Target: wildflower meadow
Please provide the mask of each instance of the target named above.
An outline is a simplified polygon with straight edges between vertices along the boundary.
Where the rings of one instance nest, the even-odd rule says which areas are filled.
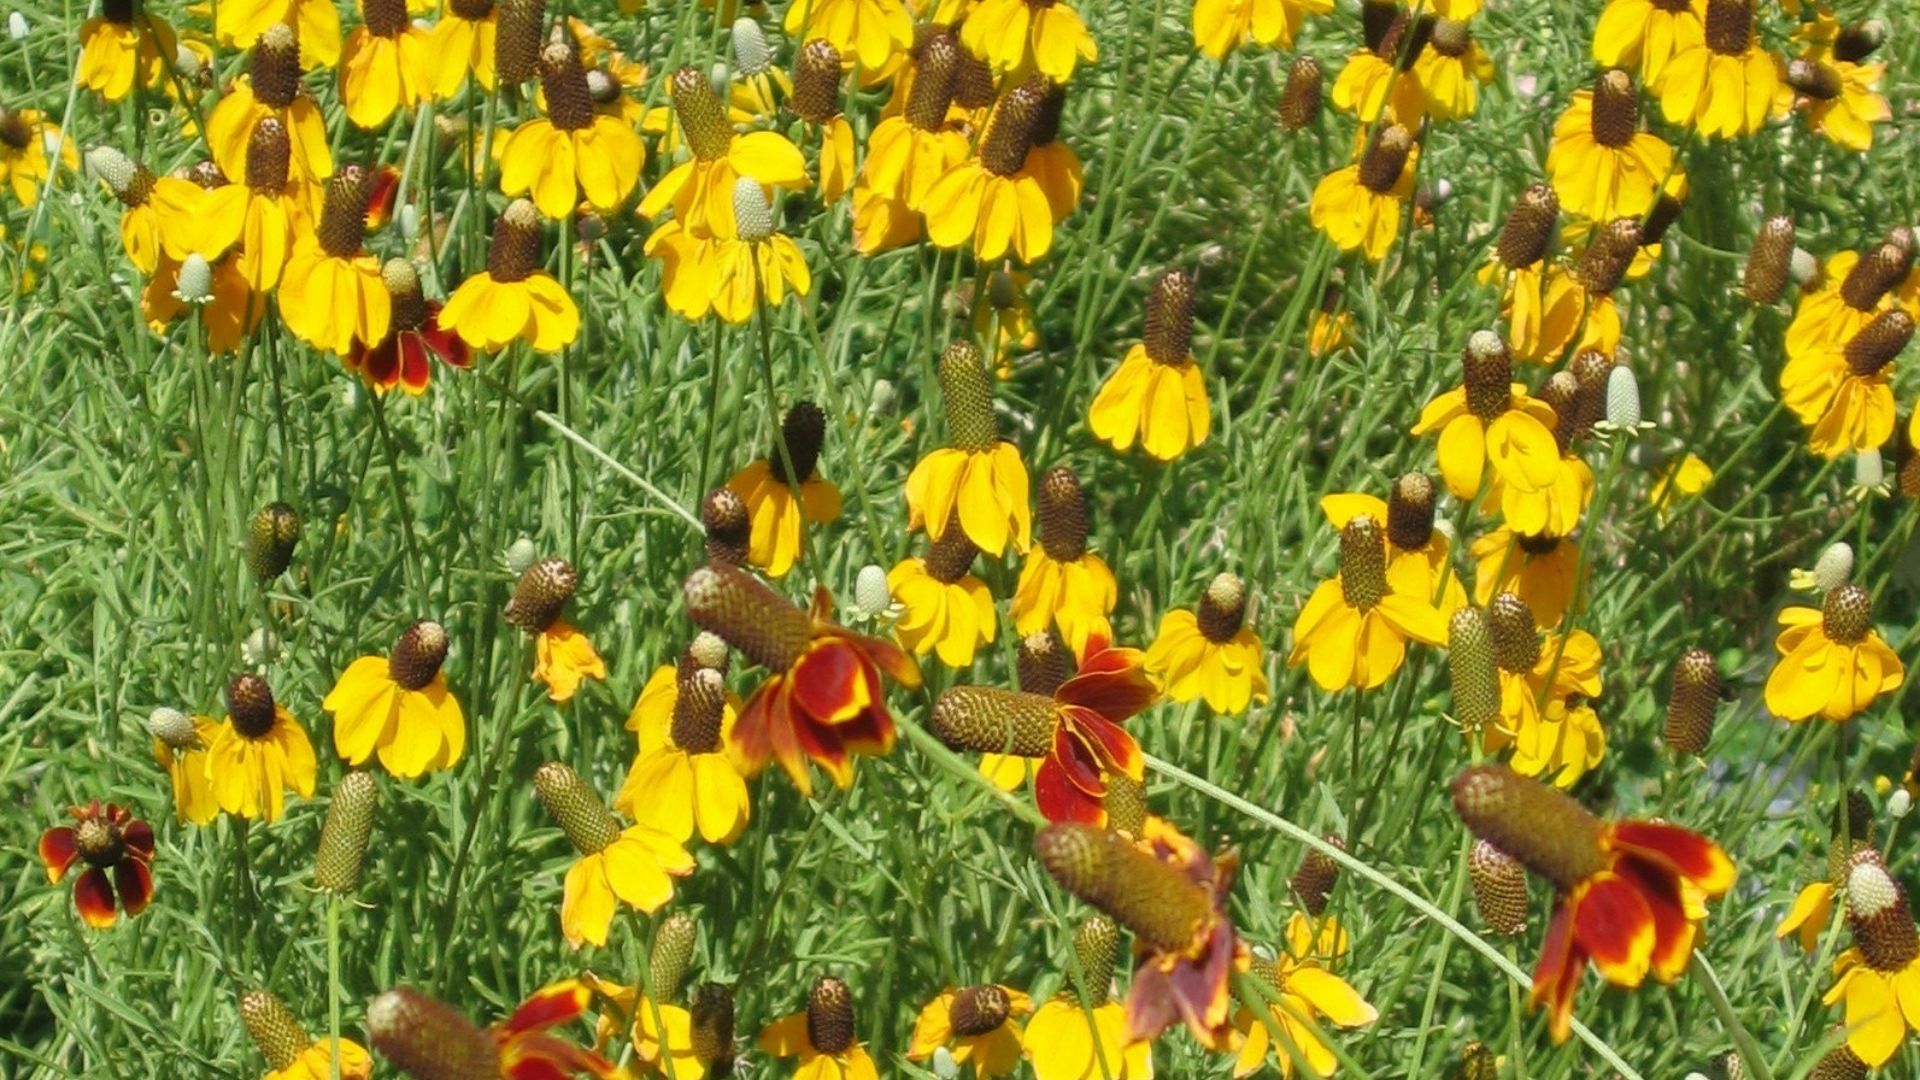
[[[17,0],[0,18],[0,1076],[480,1080],[1285,1077],[1804,1080],[1913,1076],[1920,1063],[1920,869],[1903,823],[1920,795],[1911,666],[1920,661],[1920,266],[1920,14],[1897,0],[611,0]]]

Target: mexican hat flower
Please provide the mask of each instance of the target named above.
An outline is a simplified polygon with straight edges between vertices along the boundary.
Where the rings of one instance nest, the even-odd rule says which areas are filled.
[[[1384,126],[1365,144],[1356,161],[1325,176],[1317,183],[1311,199],[1310,216],[1313,225],[1327,235],[1342,251],[1362,251],[1369,261],[1380,261],[1391,248],[1399,232],[1404,206],[1413,194],[1418,147],[1410,130],[1395,123]]]
[[[508,1019],[482,1030],[454,1008],[410,988],[391,989],[371,999],[366,1008],[366,1025],[375,1050],[410,1076],[439,1078],[466,1077],[508,1080],[553,1080],[580,1075],[610,1080],[618,1074],[609,1063],[552,1032],[554,1028],[581,1018],[592,1003],[592,992],[582,980],[569,979],[546,986],[527,999]]]
[[[669,84],[673,108],[691,156],[668,171],[641,201],[637,210],[642,217],[658,220],[670,205],[680,226],[696,236],[731,239],[734,231],[736,181],[745,176],[765,188],[802,189],[808,184],[804,155],[785,136],[773,131],[735,133],[727,110],[704,71],[690,66],[676,70]]]
[[[1173,701],[1185,703],[1204,698],[1209,709],[1224,715],[1242,713],[1252,701],[1266,701],[1270,695],[1264,669],[1266,648],[1258,635],[1246,625],[1248,591],[1244,580],[1237,575],[1223,572],[1212,578],[1194,609],[1176,608],[1163,615],[1145,658],[1145,667]]]
[[[1112,638],[1110,615],[1117,601],[1117,582],[1105,559],[1088,549],[1089,520],[1084,491],[1072,469],[1062,464],[1042,475],[1038,489],[1039,544],[1027,556],[1018,580],[1011,610],[1017,630],[1023,637],[1056,626],[1062,638],[1077,654],[1083,651],[1090,635]]]
[[[984,1079],[1012,1075],[1021,1062],[1024,1049],[1018,1020],[1033,1010],[1028,994],[994,983],[944,989],[919,1012],[907,1051],[908,1061],[925,1062],[939,1047],[947,1047],[957,1065],[971,1065],[975,1076]]]
[[[1828,351],[1837,343],[1843,346],[1876,317],[1897,304],[1895,292],[1912,288],[1913,240],[1903,229],[1863,252],[1842,252],[1832,257],[1822,269],[1822,285],[1803,292],[1785,337],[1789,362]]]
[[[211,257],[237,243],[239,250],[236,266],[251,291],[263,294],[273,291],[282,278],[290,253],[302,235],[313,229],[313,187],[292,172],[292,142],[284,123],[273,114],[260,117],[251,129],[241,181],[207,191],[197,211],[186,216],[188,235],[168,244],[168,256],[183,259],[190,249]]]
[[[1044,156],[1036,158],[1032,151],[1055,91],[1045,76],[1037,74],[1004,95],[991,114],[974,153],[950,167],[928,191],[925,200],[927,237],[940,248],[952,249],[971,244],[977,260],[994,261],[1012,252],[1021,262],[1031,264],[1050,251],[1057,218],[1055,200],[1049,194],[1058,183]]]
[[[339,1080],[368,1080],[372,1071],[372,1059],[367,1049],[349,1039],[311,1038],[298,1019],[278,996],[261,987],[243,992],[239,1001],[239,1013],[250,1038],[270,1068],[262,1080],[331,1080],[337,1062]]]
[[[798,1058],[795,1080],[878,1080],[878,1072],[864,1045],[857,1040],[851,990],[842,979],[823,975],[812,987],[804,1010],[776,1020],[761,1031],[757,1043],[762,1052],[778,1058]]]
[[[1317,586],[1302,608],[1294,626],[1294,644],[1287,661],[1290,666],[1306,664],[1316,684],[1329,692],[1348,687],[1371,690],[1385,683],[1403,664],[1408,640],[1434,645],[1446,640],[1446,623],[1428,595],[1411,595],[1397,591],[1401,585],[1387,571],[1385,539],[1381,524],[1368,514],[1358,514],[1341,529],[1338,570],[1333,577]]]
[[[1878,839],[1872,806],[1863,792],[1851,789],[1837,806],[1823,874],[1807,884],[1797,893],[1788,913],[1773,931],[1777,940],[1794,934],[1805,952],[1812,953],[1818,948],[1821,935],[1832,915],[1836,900],[1841,894],[1856,856],[1879,857],[1877,847]]]
[[[1904,665],[1874,627],[1871,595],[1859,585],[1847,584],[1827,592],[1821,609],[1793,605],[1781,611],[1778,619],[1783,629],[1775,644],[1780,656],[1765,685],[1765,702],[1770,713],[1793,723],[1816,717],[1835,722],[1845,721],[1869,708],[1878,697],[1898,689],[1904,682]]]
[[[1124,1008],[1110,996],[1119,936],[1113,921],[1096,913],[1083,920],[1074,930],[1073,943],[1077,966],[1069,974],[1069,985],[1053,998],[1040,1005],[1028,1022],[1024,1033],[1025,1051],[1038,1080],[1150,1080],[1154,1075],[1150,1041],[1128,1038]]]
[[[1716,898],[1732,887],[1737,870],[1718,844],[1676,825],[1632,820],[1602,821],[1568,796],[1499,765],[1481,765],[1464,770],[1450,785],[1454,808],[1468,829],[1549,882],[1557,895],[1541,956],[1533,971],[1530,1003],[1548,1008],[1549,1031],[1557,1044],[1570,1035],[1573,997],[1590,960],[1608,983],[1637,988],[1649,974],[1669,984],[1688,968],[1699,927],[1688,911],[1695,897]]]
[[[582,199],[600,212],[612,211],[629,196],[637,184],[646,152],[638,134],[618,117],[596,111],[588,80],[575,49],[565,41],[553,41],[542,50],[539,65],[546,115],[527,119],[506,136],[499,149],[501,191],[509,196],[529,195],[543,216],[564,221]]]
[[[1414,58],[1411,70],[1420,87],[1424,115],[1435,122],[1466,118],[1477,110],[1478,88],[1491,82],[1494,76],[1494,63],[1473,36],[1469,22],[1462,19],[1442,17],[1435,21],[1427,40]]]
[[[604,947],[618,901],[649,915],[665,905],[675,894],[674,878],[692,873],[695,862],[679,840],[646,822],[624,827],[600,798],[569,766],[551,761],[535,772],[534,788],[541,803],[571,841],[579,856],[565,875],[560,917],[563,934],[573,949],[587,943]]]
[[[1087,652],[1075,673],[1048,695],[983,686],[958,686],[945,691],[935,702],[931,720],[936,733],[950,746],[979,752],[1042,760],[1035,775],[1034,792],[1039,811],[1051,822],[1071,821],[1104,827],[1109,823],[1105,800],[1116,777],[1141,782],[1145,766],[1138,745],[1122,724],[1152,703],[1158,693],[1142,669],[1139,650],[1109,647],[1105,639],[1090,637]]]
[[[1465,590],[1452,566],[1450,535],[1435,527],[1437,490],[1432,478],[1424,472],[1409,472],[1396,479],[1386,499],[1360,492],[1333,493],[1321,498],[1321,509],[1335,530],[1344,529],[1349,521],[1363,514],[1385,524],[1389,578],[1395,581],[1394,591],[1429,598],[1444,618],[1465,603]]]
[[[156,177],[143,165],[135,163],[115,148],[104,146],[92,148],[84,155],[88,170],[100,178],[123,207],[119,230],[122,245],[133,265],[144,274],[153,274],[163,256],[179,261],[194,251],[209,221],[200,214],[207,190],[190,180],[174,176]],[[210,252],[217,257],[219,248]]]
[[[1644,215],[1652,205],[1661,185],[1674,165],[1672,148],[1655,134],[1639,129],[1638,104],[1630,74],[1615,67],[1599,75],[1591,90],[1574,91],[1569,106],[1556,123],[1546,166],[1561,205],[1574,213],[1605,222],[1619,217]]]
[[[820,197],[828,205],[837,201],[852,187],[855,174],[855,139],[852,127],[842,110],[840,102],[843,62],[840,52],[825,39],[808,40],[797,52],[792,80],[793,90],[789,103],[794,113],[820,137],[817,164]]]
[[[1548,533],[1524,534],[1504,525],[1475,538],[1468,551],[1475,564],[1473,602],[1485,606],[1499,593],[1513,593],[1525,602],[1542,629],[1557,628],[1576,600],[1580,570],[1578,543],[1572,538]]]
[[[214,163],[229,177],[244,177],[255,128],[269,115],[280,122],[290,142],[289,174],[300,183],[317,183],[331,176],[334,169],[324,116],[318,102],[301,84],[300,43],[291,25],[276,23],[267,28],[250,50],[248,77],[231,85],[207,117],[207,137]]]
[[[638,735],[639,751],[613,806],[634,820],[644,820],[681,842],[691,838],[696,827],[707,843],[729,845],[743,833],[751,815],[751,802],[743,775],[727,751],[741,703],[725,687],[726,646],[711,635],[703,633],[678,664],[661,666],[649,680],[626,723]]]
[[[882,118],[868,138],[866,157],[859,180],[873,195],[898,202],[913,212],[923,210],[932,185],[969,153],[969,137],[961,125],[948,121],[955,79],[963,54],[952,34],[937,28],[915,47],[913,74],[902,110]]]
[[[386,336],[391,318],[391,299],[381,275],[381,260],[364,249],[372,178],[359,166],[345,166],[327,181],[317,228],[300,236],[287,257],[278,294],[282,319],[294,334],[312,346],[344,357],[351,353],[355,342],[378,342]]]
[[[852,633],[830,621],[831,597],[817,589],[810,612],[802,610],[742,570],[717,565],[695,569],[683,583],[683,597],[689,618],[768,671],[767,677],[748,699],[733,730],[732,745],[750,772],[777,760],[804,796],[813,790],[807,761],[819,763],[842,790],[852,785],[856,755],[889,754],[894,740],[893,720],[884,700],[881,672],[909,689],[920,686],[921,674],[911,658],[892,644]]]
[[[1662,739],[1668,749],[1678,755],[1698,755],[1705,751],[1710,741],[1717,712],[1725,690],[1714,654],[1696,646],[1683,650],[1673,666],[1671,689],[1667,705]]]
[[[389,259],[382,265],[382,279],[389,293],[391,317],[386,338],[373,343],[356,342],[344,361],[349,370],[356,371],[379,393],[398,386],[415,397],[424,393],[430,383],[434,358],[457,369],[465,369],[472,363],[469,348],[452,329],[440,325],[441,303],[423,297],[417,269],[406,259]]]
[[[1152,1039],[1181,1019],[1203,1046],[1224,1049],[1231,1033],[1230,975],[1250,969],[1251,954],[1227,915],[1226,905],[1237,868],[1237,856],[1230,854],[1217,860],[1167,822],[1148,817],[1139,842],[1099,827],[1077,822],[1049,824],[1035,835],[1035,853],[1049,874],[1067,890],[1133,932],[1138,960],[1125,1006],[1129,1039]]]
[[[1920,1028],[1920,944],[1904,887],[1894,879],[1876,852],[1865,852],[1851,860],[1846,879],[1848,922],[1855,945],[1835,959],[1836,981],[1823,997],[1823,1005],[1845,1004],[1846,1046],[1866,1065],[1875,1069],[1892,1059],[1913,1029]]]
[[[977,647],[990,643],[997,637],[998,619],[993,596],[985,584],[969,572],[979,550],[955,521],[950,521],[940,541],[930,540],[924,556],[910,556],[897,563],[887,575],[888,590],[903,608],[895,627],[902,644],[918,657],[934,653],[947,665],[960,670],[972,665]]]
[[[1915,330],[1914,318],[1902,309],[1887,309],[1843,342],[1831,342],[1825,347],[1791,357],[1779,376],[1783,401],[1809,429],[1809,446],[1817,456],[1833,460],[1843,453],[1877,449],[1891,440],[1896,419],[1892,388],[1893,362],[1912,340]]]
[[[710,1064],[696,1051],[693,1017],[689,1009],[665,1000],[677,994],[677,986],[663,990],[664,977],[662,950],[668,938],[666,928],[675,924],[672,916],[657,934],[649,961],[654,995],[643,994],[635,987],[618,985],[588,974],[584,978],[603,1007],[596,1026],[596,1052],[604,1054],[624,1036],[633,1053],[634,1075],[671,1075],[679,1080],[705,1080]],[[694,929],[689,918],[685,924],[690,935]],[[692,940],[686,940],[690,954]],[[725,1057],[732,1059],[731,1047]]]
[[[1347,931],[1333,915],[1317,924],[1303,912],[1293,912],[1287,922],[1284,947],[1270,960],[1255,953],[1250,972],[1256,982],[1274,994],[1273,1001],[1255,1000],[1243,1005],[1234,1016],[1237,1050],[1234,1077],[1246,1077],[1263,1068],[1270,1048],[1283,1078],[1295,1075],[1295,1052],[1304,1059],[1308,1076],[1333,1076],[1339,1062],[1318,1031],[1320,1021],[1346,1028],[1365,1026],[1377,1020],[1378,1012],[1348,983],[1331,969],[1345,958],[1349,945]],[[1284,1032],[1285,1044],[1272,1043],[1268,1024]],[[1262,1018],[1256,1010],[1269,1013]]]
[[[1290,48],[1307,17],[1330,14],[1334,7],[1332,0],[1195,0],[1192,12],[1193,37],[1200,51],[1213,59],[1222,60],[1233,50],[1251,43],[1269,47]]]
[[[166,81],[179,46],[171,25],[133,0],[113,0],[102,4],[101,13],[86,20],[79,31],[80,53],[74,79],[79,85],[97,93],[108,102],[119,101],[131,91],[136,81],[145,89],[159,89]]]
[[[1531,609],[1515,594],[1504,593],[1494,596],[1483,613],[1498,676],[1499,694],[1498,723],[1478,732],[1483,750],[1495,752],[1513,748],[1511,767],[1527,777],[1551,773],[1554,785],[1568,788],[1602,759],[1606,750],[1605,733],[1588,702],[1602,693],[1602,656],[1598,642],[1585,630],[1542,638]]]
[[[466,745],[466,722],[458,701],[448,690],[442,666],[450,643],[445,629],[433,621],[419,621],[406,628],[387,656],[363,656],[350,663],[321,704],[334,718],[334,748],[349,765],[359,765],[377,753],[381,765],[396,777],[413,778],[458,764]]]
[[[840,517],[843,497],[837,486],[819,474],[818,463],[826,432],[826,415],[814,401],[801,400],[790,407],[782,419],[780,437],[767,455],[735,473],[725,485],[741,499],[751,520],[747,560],[773,578],[784,578],[804,551],[806,523],[826,524]]]
[[[175,709],[159,708],[151,714],[148,724],[155,762],[168,772],[177,820],[205,826],[218,815],[219,805],[213,794],[207,763],[207,750],[218,727],[217,722],[206,716],[189,716]]]
[[[1496,469],[1492,472],[1484,505],[1496,506],[1508,526],[1523,533],[1551,533],[1564,536],[1573,532],[1593,495],[1595,481],[1591,468],[1578,453],[1579,443],[1591,430],[1592,420],[1604,410],[1605,382],[1583,385],[1571,371],[1559,371],[1549,379],[1539,398],[1555,416],[1552,426],[1556,456],[1545,482],[1534,483],[1534,477]]]
[[[875,70],[885,67],[897,54],[905,53],[914,43],[914,23],[907,5],[899,0],[810,0],[788,6],[783,25],[785,33],[796,40],[824,39],[842,55],[855,58],[862,69]]]
[[[577,590],[579,579],[574,566],[562,558],[546,558],[531,564],[521,575],[505,611],[506,619],[533,637],[536,651],[532,680],[547,684],[549,699],[559,704],[572,700],[585,678],[606,680],[606,665],[586,635],[561,616],[564,609]]]
[[[1553,431],[1557,421],[1552,409],[1529,395],[1524,385],[1511,381],[1511,355],[1498,333],[1482,330],[1471,335],[1462,354],[1463,384],[1428,402],[1410,433],[1419,436],[1439,431],[1438,461],[1445,483],[1456,499],[1471,500],[1479,495],[1489,465],[1496,474],[1508,476],[1520,490],[1532,491],[1550,484],[1558,474],[1561,454]]]
[[[51,175],[56,159],[71,170],[79,166],[77,150],[64,137],[58,125],[46,120],[40,111],[0,106],[0,181],[22,207],[30,209],[38,203],[41,188]],[[58,146],[57,155],[50,150]]]
[[[121,909],[131,918],[145,910],[155,890],[150,866],[154,853],[154,834],[148,822],[134,818],[128,809],[95,799],[87,807],[71,806],[68,811],[75,824],[50,828],[39,838],[38,853],[51,884],[57,884],[78,864],[84,862],[84,869],[75,877],[73,892],[75,907],[85,924],[96,929],[112,928]]]
[[[300,44],[301,60],[308,67],[332,67],[340,62],[342,51],[342,27],[337,7],[329,0],[237,0],[217,7],[214,32],[222,44],[248,49],[267,36],[275,26],[284,26],[293,31]]]
[[[1593,35],[1592,52],[1597,62],[1606,67],[1637,66],[1642,81],[1650,86],[1656,84],[1675,55],[1704,44],[1703,5],[1697,0],[1607,0]]]
[[[649,238],[648,252],[671,236],[677,239],[680,252],[665,256],[669,306],[690,319],[702,318],[709,308],[730,324],[743,324],[763,308],[779,308],[788,294],[802,298],[811,291],[812,277],[801,250],[792,238],[776,230],[773,213],[761,183],[744,175],[735,180],[729,230],[709,237],[682,228],[678,221],[668,221]]]
[[[285,791],[289,788],[305,798],[313,795],[317,764],[309,738],[289,711],[276,701],[268,682],[256,675],[244,674],[232,678],[227,689],[228,718],[214,731],[208,747],[207,767],[214,795],[222,810],[246,819],[258,817],[270,823],[283,813]]]
[[[1058,0],[977,0],[961,27],[961,42],[970,53],[986,61],[996,72],[1024,72],[1036,70],[1058,84],[1068,82],[1080,62],[1092,62],[1098,58],[1098,46],[1072,4]]]
[[[232,252],[211,262],[197,252],[177,261],[163,254],[141,293],[141,310],[150,331],[164,338],[170,325],[178,319],[197,320],[209,352],[216,354],[234,353],[260,323],[268,308],[263,297],[253,292],[239,266],[240,256]]]
[[[345,42],[341,55],[339,94],[349,120],[362,129],[381,128],[396,111],[410,109],[431,97],[431,41],[427,31],[414,25],[408,17],[407,0],[359,0],[364,25],[354,29]]]
[[[1094,435],[1122,453],[1138,443],[1151,457],[1168,462],[1204,443],[1210,431],[1211,417],[1204,376],[1191,354],[1195,278],[1185,271],[1173,270],[1158,279],[1147,299],[1142,341],[1131,347],[1119,366],[1102,383],[1089,407],[1088,424]]]
[[[1774,109],[1780,83],[1779,62],[1762,47],[1755,29],[1751,0],[1706,0],[1701,40],[1675,50],[1656,81],[1650,80],[1650,88],[1660,98],[1663,114],[1669,123],[1690,125],[1706,137],[1729,137],[1752,134],[1760,130]]]
[[[1415,19],[1412,12],[1396,4],[1376,3],[1363,6],[1364,48],[1350,56],[1335,81],[1331,97],[1336,108],[1353,113],[1363,125],[1373,125],[1383,117],[1399,125],[1417,125],[1424,115],[1426,101],[1418,76],[1411,71],[1413,61],[1426,46],[1432,23],[1426,19]]]
[[[453,329],[470,348],[496,352],[518,339],[541,353],[555,353],[573,342],[580,329],[580,310],[564,287],[540,265],[540,219],[533,203],[521,197],[508,205],[495,225],[486,269],[465,279],[449,297],[440,314],[440,323]]]
[[[1847,34],[1832,17],[1822,15],[1803,25],[1795,36],[1807,43],[1801,55],[1786,64],[1785,81],[1799,97],[1808,127],[1842,147],[1861,153],[1871,148],[1873,141],[1872,125],[1892,119],[1889,102],[1877,91],[1887,65],[1863,62],[1877,46],[1869,34]]]
[[[498,22],[495,0],[449,0],[430,32],[429,45],[430,84],[435,98],[445,100],[456,96],[469,78],[482,90],[492,90],[496,84],[495,55]]]
[[[992,406],[992,379],[976,345],[964,339],[951,342],[939,357],[938,376],[951,445],[930,451],[915,465],[905,484],[910,529],[925,529],[932,540],[939,541],[956,518],[962,531],[983,552],[998,558],[1010,543],[1017,552],[1026,553],[1032,540],[1028,473],[1016,446],[1000,438]]]

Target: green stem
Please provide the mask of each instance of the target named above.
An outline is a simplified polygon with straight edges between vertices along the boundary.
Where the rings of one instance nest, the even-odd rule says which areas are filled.
[[[326,901],[326,932],[327,936],[329,1032],[331,1040],[329,1047],[330,1072],[331,1080],[341,1080],[340,1046],[341,1031],[340,936],[340,913],[341,897],[329,890]]]
[[[1735,1013],[1717,976],[1705,956],[1696,954],[1692,961],[1692,972],[1706,993],[1713,1008],[1744,1062],[1753,1080],[1773,1080],[1773,1074],[1758,1046]]]

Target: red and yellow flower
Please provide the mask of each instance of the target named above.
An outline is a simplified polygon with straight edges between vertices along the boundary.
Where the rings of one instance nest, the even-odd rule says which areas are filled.
[[[84,862],[86,867],[75,879],[73,893],[75,906],[84,923],[98,930],[113,927],[121,909],[131,918],[145,910],[155,890],[150,866],[154,853],[154,835],[151,826],[122,807],[95,799],[87,807],[69,806],[74,825],[49,828],[39,838],[38,853],[51,884],[58,884],[77,863]]]
[[[530,997],[506,1020],[482,1030],[450,1006],[409,988],[391,989],[377,996],[367,1006],[367,1024],[372,1044],[380,1054],[409,1075],[499,1076],[502,1080],[557,1080],[582,1074],[606,1080],[619,1075],[610,1063],[551,1032],[554,1028],[580,1019],[592,1004],[593,992],[583,980],[569,979],[546,986]]]
[[[465,342],[451,329],[440,325],[441,303],[423,298],[417,272],[411,261],[390,258],[382,267],[382,277],[390,296],[391,320],[386,338],[371,344],[356,341],[344,362],[349,370],[358,372],[379,393],[399,386],[412,395],[424,394],[431,380],[433,358],[460,370],[471,365],[471,354]]]

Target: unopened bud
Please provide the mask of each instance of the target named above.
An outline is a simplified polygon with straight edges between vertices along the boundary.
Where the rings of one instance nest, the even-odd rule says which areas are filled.
[[[772,58],[772,51],[760,26],[754,19],[743,16],[734,21],[731,31],[731,41],[734,66],[741,75],[750,76],[761,74],[768,69]]]
[[[1301,864],[1289,881],[1290,888],[1308,914],[1316,918],[1324,913],[1331,893],[1338,880],[1340,867],[1333,857],[1317,849],[1309,849],[1303,857]],[[1324,839],[1331,845],[1344,851],[1344,844],[1338,834],[1329,834]]]
[[[683,912],[676,912],[662,921],[655,935],[649,962],[650,991],[655,1001],[671,1002],[678,999],[681,985],[691,962],[697,936],[697,928],[692,918]]]
[[[321,890],[343,895],[353,892],[358,886],[370,840],[377,800],[376,782],[370,773],[361,771],[347,774],[334,788],[320,838],[315,865],[315,886]]]
[[[256,579],[265,582],[279,576],[288,566],[301,537],[301,520],[294,508],[283,502],[274,502],[257,511],[249,521],[246,554],[247,567]]]
[[[198,748],[202,745],[191,718],[179,710],[164,706],[153,709],[147,720],[147,728],[150,734],[176,752]]]
[[[772,212],[759,181],[743,176],[736,179],[733,190],[732,200],[738,238],[742,241],[752,244],[766,241],[773,234],[774,226]]]
[[[176,276],[176,286],[173,292],[174,298],[184,304],[198,306],[210,302],[213,298],[211,266],[205,257],[197,252],[189,253],[179,265]]]
[[[1469,870],[1476,908],[1489,929],[1498,935],[1511,936],[1524,932],[1529,910],[1525,874],[1522,865],[1485,839],[1476,840],[1469,857]]]
[[[877,617],[886,612],[892,603],[886,572],[881,566],[869,564],[862,567],[857,576],[854,591],[855,601],[860,611],[870,617]]]
[[[1638,382],[1632,368],[1622,363],[1612,367],[1607,376],[1605,420],[1613,428],[1627,430],[1638,428],[1642,421],[1641,402]]]

